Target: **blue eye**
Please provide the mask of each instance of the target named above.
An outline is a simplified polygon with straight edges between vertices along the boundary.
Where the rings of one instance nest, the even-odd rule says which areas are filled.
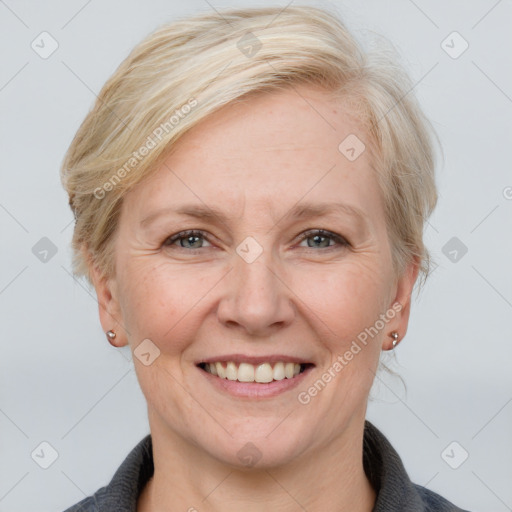
[[[300,242],[308,240],[308,248],[331,248],[337,245],[341,248],[350,245],[344,237],[331,232],[320,229],[316,229],[307,231],[301,235]],[[205,232],[198,230],[189,230],[178,233],[167,238],[162,244],[167,247],[176,245],[179,249],[186,249],[195,250],[205,248],[204,243],[207,239]],[[331,245],[330,240],[336,242]],[[314,240],[310,245],[309,240]]]
[[[198,244],[198,240],[205,239],[204,232],[200,231],[192,230],[181,232],[168,238],[164,242],[164,246],[171,246],[176,244],[174,243],[179,241],[179,247],[182,248],[198,249],[202,247],[202,243],[198,246],[190,246],[186,244]]]
[[[334,246],[329,244],[329,239],[334,240],[338,245],[343,246],[349,246],[348,242],[342,237],[340,236],[325,230],[318,229],[308,231],[302,234],[300,241],[309,240],[314,240],[313,244],[308,243],[308,248],[313,248],[317,247],[322,248],[328,248]],[[327,239],[327,245],[323,242]],[[313,245],[318,244],[320,245]]]

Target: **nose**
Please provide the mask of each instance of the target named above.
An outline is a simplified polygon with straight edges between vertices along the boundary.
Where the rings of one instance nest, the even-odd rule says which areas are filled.
[[[217,311],[219,321],[229,328],[238,329],[248,335],[255,337],[267,337],[278,330],[291,324],[295,316],[295,309],[293,303],[294,294],[286,284],[286,277],[281,265],[275,264],[269,251],[264,251],[255,261],[247,262],[235,252],[233,258],[233,267],[224,280],[225,289]]]

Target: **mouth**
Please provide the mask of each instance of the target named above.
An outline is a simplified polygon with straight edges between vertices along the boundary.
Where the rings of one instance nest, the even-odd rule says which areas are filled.
[[[262,362],[255,364],[249,362],[219,361],[202,362],[197,364],[198,368],[211,375],[220,379],[231,381],[236,381],[242,383],[265,384],[286,380],[293,380],[314,366],[312,363],[301,363],[283,360],[274,362]]]

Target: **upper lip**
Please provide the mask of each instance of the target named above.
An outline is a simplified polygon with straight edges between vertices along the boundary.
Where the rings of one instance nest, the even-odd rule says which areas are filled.
[[[278,354],[272,354],[259,356],[239,354],[225,354],[223,355],[214,356],[202,359],[196,362],[196,364],[222,362],[233,362],[238,364],[243,363],[255,364],[285,362],[291,362],[299,364],[312,364],[311,360],[309,360],[292,355]]]

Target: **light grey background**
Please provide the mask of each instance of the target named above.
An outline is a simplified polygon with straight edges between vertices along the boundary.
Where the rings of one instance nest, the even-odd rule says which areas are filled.
[[[144,399],[138,386],[129,351],[113,349],[105,340],[99,321],[93,292],[70,276],[72,216],[57,174],[65,151],[103,84],[136,43],[160,24],[181,15],[234,6],[235,2],[191,0],[184,4],[161,0],[142,1],[56,0],[45,2],[0,0],[0,37],[3,50],[0,75],[1,145],[0,219],[2,238],[0,286],[1,335],[0,380],[0,512],[60,511],[107,484],[124,457],[149,430]],[[397,350],[394,366],[406,382],[407,393],[396,378],[377,380],[368,416],[388,437],[402,457],[412,480],[436,491],[470,511],[497,512],[512,511],[512,342],[510,332],[512,305],[512,174],[510,166],[512,111],[512,74],[510,64],[512,5],[510,1],[353,0],[309,3],[336,9],[357,36],[364,39],[372,30],[392,40],[417,84],[414,90],[442,139],[446,160],[437,173],[441,201],[426,230],[426,238],[438,265],[426,287],[414,302],[409,332]],[[58,452],[58,459],[47,469],[42,469],[30,455],[45,440]],[[470,46],[458,59],[450,57],[440,44],[456,30]],[[48,59],[41,58],[30,46],[46,30],[60,45]],[[42,237],[50,238],[58,252],[43,263],[31,250]],[[469,250],[454,263],[442,250],[452,237],[457,237]],[[453,35],[444,43],[453,54],[459,52],[465,42]],[[236,2],[236,6],[277,5],[285,7],[288,2]],[[440,455],[453,440],[458,443],[447,459]],[[464,449],[470,456],[457,470],[448,466],[460,462]]]

